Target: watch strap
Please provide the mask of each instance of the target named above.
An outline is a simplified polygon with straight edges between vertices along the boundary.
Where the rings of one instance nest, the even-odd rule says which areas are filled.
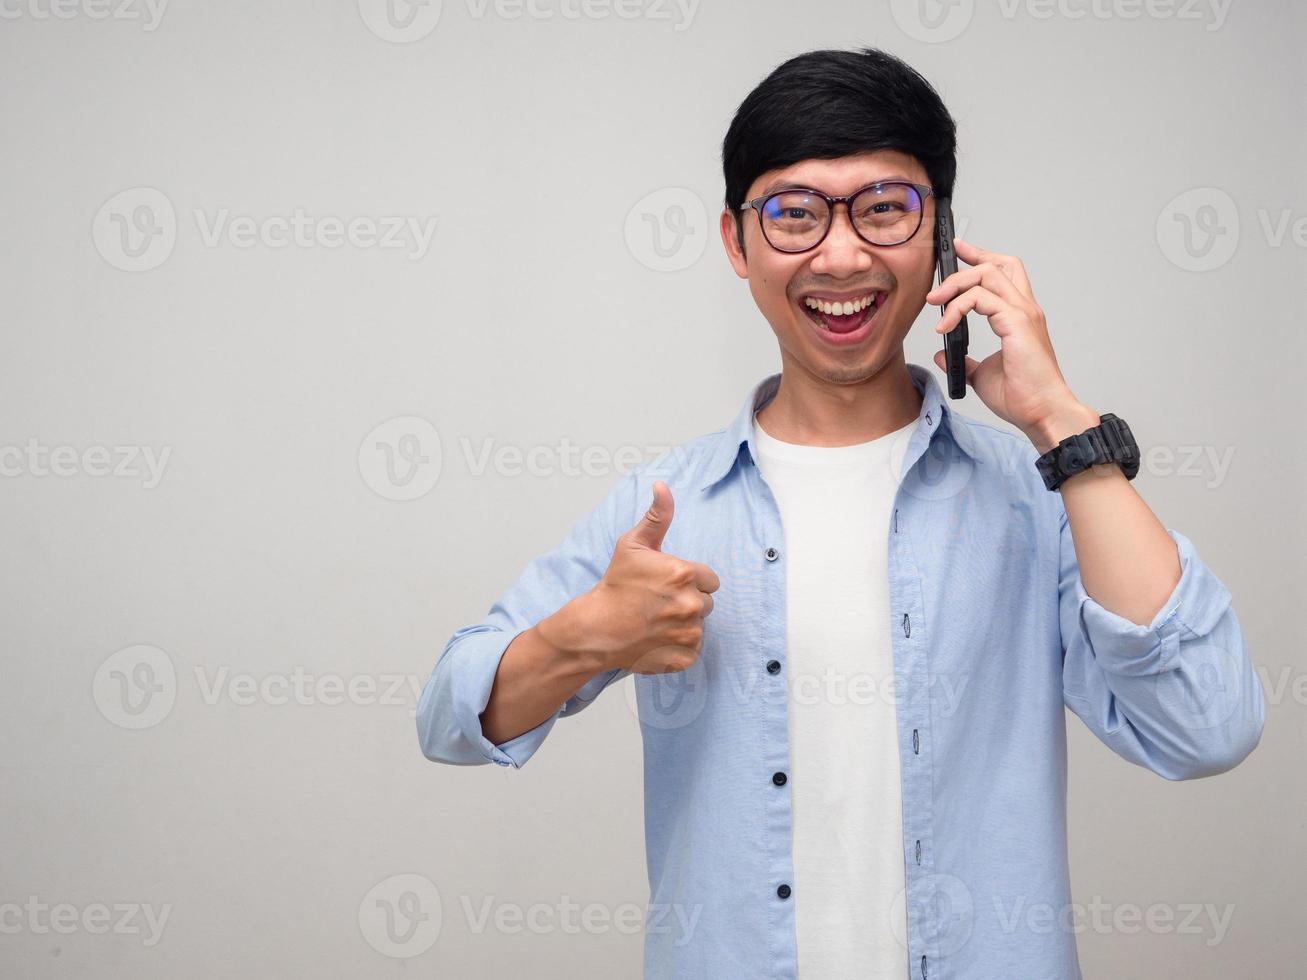
[[[1138,446],[1127,423],[1113,413],[1105,413],[1100,416],[1100,424],[1063,439],[1059,443],[1036,460],[1036,467],[1048,490],[1056,490],[1068,478],[1100,463],[1114,462],[1119,464],[1127,479],[1133,479],[1137,474],[1140,461]]]

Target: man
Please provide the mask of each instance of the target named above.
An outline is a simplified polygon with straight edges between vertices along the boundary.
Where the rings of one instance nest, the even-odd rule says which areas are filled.
[[[1078,978],[1065,834],[1065,706],[1117,754],[1170,780],[1203,777],[1233,768],[1259,743],[1265,705],[1228,592],[1184,535],[1163,526],[1135,491],[1120,460],[1064,471],[1051,492],[1035,461],[1063,440],[1107,423],[1068,388],[1023,262],[955,238],[961,269],[933,290],[935,205],[955,184],[955,124],[933,88],[902,61],[874,50],[810,52],[780,65],[740,106],[723,145],[726,199],[719,226],[727,254],[779,341],[783,372],[759,383],[727,428],[691,441],[622,479],[555,551],[533,561],[481,622],[455,632],[420,698],[418,729],[425,756],[449,764],[525,765],[559,718],[579,712],[607,686],[633,673],[643,736],[650,909],[644,957],[647,978]],[[944,306],[940,339],[969,312],[999,336],[1001,352],[965,363],[968,388],[1021,436],[959,415],[929,370],[904,362],[903,340],[925,303]]]

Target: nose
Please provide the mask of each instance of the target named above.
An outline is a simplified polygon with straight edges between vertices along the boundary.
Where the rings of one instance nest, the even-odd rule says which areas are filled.
[[[831,227],[826,237],[814,252],[811,262],[811,271],[839,280],[846,279],[873,267],[872,247],[855,232],[846,202],[836,204]]]

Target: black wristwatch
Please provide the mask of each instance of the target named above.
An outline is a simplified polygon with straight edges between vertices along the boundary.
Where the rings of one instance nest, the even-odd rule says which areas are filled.
[[[1119,463],[1126,477],[1131,480],[1136,476],[1140,462],[1140,452],[1127,422],[1111,413],[1100,415],[1100,424],[1076,435],[1068,436],[1036,460],[1036,467],[1050,491],[1057,490],[1066,479],[1097,464],[1109,462]]]

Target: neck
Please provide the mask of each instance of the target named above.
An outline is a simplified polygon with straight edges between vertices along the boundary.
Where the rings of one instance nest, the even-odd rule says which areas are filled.
[[[824,447],[846,446],[873,440],[902,428],[919,416],[923,398],[912,381],[900,350],[898,357],[873,375],[855,382],[837,382],[812,374],[784,360],[782,376],[775,396],[757,414],[758,422],[767,434],[783,442]]]

